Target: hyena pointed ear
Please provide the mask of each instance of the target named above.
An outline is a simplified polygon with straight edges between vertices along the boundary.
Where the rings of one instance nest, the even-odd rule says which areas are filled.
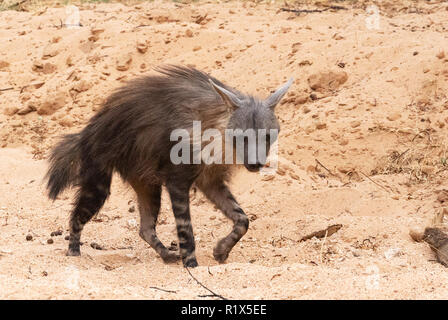
[[[293,78],[291,78],[288,82],[274,92],[270,97],[265,100],[266,106],[269,108],[274,109],[275,107],[281,100],[286,93],[293,82]]]
[[[215,90],[222,98],[226,104],[234,110],[242,105],[241,100],[233,93],[226,89],[221,87],[216,84],[210,79],[209,80],[209,81]]]

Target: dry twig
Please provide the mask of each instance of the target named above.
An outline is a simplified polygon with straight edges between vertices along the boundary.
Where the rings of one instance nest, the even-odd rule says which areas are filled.
[[[326,170],[330,175],[335,176],[337,175],[334,174],[326,167],[316,158],[315,159],[316,163]]]
[[[304,241],[314,238],[312,237],[321,238],[328,237],[337,232],[342,226],[342,224],[336,224],[328,227],[326,229],[317,231],[303,237],[298,241],[302,242],[300,241]]]
[[[177,293],[177,291],[171,290],[167,290],[162,288],[154,287],[156,286],[153,286],[149,287],[149,288],[165,292],[170,293]]]
[[[289,12],[297,13],[295,14],[300,15],[300,13],[319,13],[324,12],[330,10],[347,10],[347,8],[340,6],[330,6],[323,9],[295,9],[283,8],[279,9],[282,11]]]
[[[191,277],[202,287],[211,293],[211,295],[205,295],[208,297],[217,297],[223,300],[229,300],[224,297],[218,294],[217,294],[208,288],[204,285],[198,280],[193,276],[188,267],[185,267],[185,268]]]
[[[389,193],[390,193],[390,191],[380,184],[376,182],[368,176],[361,171],[360,172],[360,173],[370,180],[372,182],[383,189]]]

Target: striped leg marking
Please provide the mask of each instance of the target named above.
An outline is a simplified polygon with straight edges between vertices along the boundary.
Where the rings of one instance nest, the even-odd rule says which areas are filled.
[[[150,185],[145,188],[136,188],[138,196],[140,219],[140,230],[139,235],[144,240],[157,252],[165,263],[173,263],[180,260],[180,255],[167,249],[157,236],[155,226],[156,228],[157,219],[160,211],[161,195],[161,185]]]
[[[185,267],[194,267],[198,266],[195,254],[195,244],[193,231],[191,221],[189,205],[189,187],[178,185],[175,183],[167,184],[167,188],[169,193],[175,218],[179,242],[180,254]]]
[[[210,201],[211,201],[223,212],[225,216],[234,222],[233,230],[228,235],[219,241],[213,251],[214,259],[221,263],[222,263],[227,259],[230,252],[236,244],[244,235],[247,232],[249,224],[249,220],[247,216],[241,208],[233,196],[228,188],[223,182],[218,182],[220,183],[208,185],[207,187],[201,187],[201,189]]]
[[[106,174],[96,174],[89,179],[83,182],[77,196],[76,204],[70,218],[70,223],[69,227],[70,231],[69,245],[68,247],[67,256],[80,256],[80,243],[81,233],[85,224],[100,210],[109,195],[111,177]]]

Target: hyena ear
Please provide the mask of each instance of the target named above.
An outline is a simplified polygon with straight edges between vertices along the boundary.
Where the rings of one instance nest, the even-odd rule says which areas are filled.
[[[268,98],[265,101],[266,106],[271,109],[274,109],[277,104],[278,104],[286,93],[293,82],[293,78],[291,78],[288,82],[278,89]]]
[[[242,103],[240,99],[233,93],[226,89],[221,87],[216,84],[210,79],[209,80],[209,81],[215,90],[222,98],[226,104],[234,110],[242,106]]]

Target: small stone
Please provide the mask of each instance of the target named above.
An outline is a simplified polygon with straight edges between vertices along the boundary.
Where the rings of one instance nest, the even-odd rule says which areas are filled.
[[[341,35],[336,33],[336,34],[333,35],[333,39],[338,40],[346,39]]]
[[[19,111],[19,108],[15,107],[7,107],[5,108],[3,113],[8,116],[11,116],[15,114]]]
[[[348,80],[348,74],[343,71],[339,70],[337,71],[333,71],[321,72],[313,74],[308,78],[308,83],[311,89],[321,92],[328,90],[335,90],[337,89]]]
[[[195,46],[193,49],[194,53],[196,51],[199,51],[201,48],[201,46]]]
[[[186,36],[189,37],[193,37],[193,32],[189,29],[187,29],[185,33]]]
[[[32,241],[33,240],[33,236],[30,234],[29,233],[26,237],[27,242],[28,241]]]
[[[5,71],[10,65],[10,63],[6,61],[0,60],[0,71]]]
[[[134,219],[129,219],[127,222],[128,227],[132,228],[136,228],[137,226],[137,221]]]
[[[389,248],[384,254],[385,258],[388,260],[392,259],[392,258],[400,256],[402,253],[400,249],[398,248]]]
[[[147,52],[148,48],[148,46],[146,42],[138,41],[137,44],[137,48],[138,52],[143,53]]]
[[[104,32],[105,29],[103,28],[94,26],[94,27],[91,28],[91,34],[93,35],[97,35],[103,32]]]
[[[423,241],[424,236],[424,232],[416,229],[411,229],[409,233],[410,236],[414,241],[419,242]]]
[[[258,219],[257,215],[253,214],[249,214],[249,220],[253,222],[254,221]]]
[[[442,190],[441,190],[438,195],[437,199],[440,203],[444,204],[446,201],[448,204],[448,190],[444,190],[446,189]]]
[[[57,55],[58,54],[58,50],[53,46],[55,45],[49,44],[44,49],[43,56],[42,54],[42,59],[48,59]]]
[[[118,58],[116,62],[116,69],[120,71],[127,71],[129,68],[131,64],[132,60],[132,55],[130,54],[125,54]]]
[[[68,66],[73,66],[74,64],[72,56],[68,56],[66,60],[67,67]]]
[[[401,114],[397,112],[398,113],[393,113],[387,116],[387,118],[389,121],[393,121],[397,120],[401,118]]]
[[[88,37],[88,40],[92,42],[95,42],[99,40],[99,36],[97,35],[92,35]]]
[[[359,250],[354,249],[351,251],[354,257],[358,257],[362,255],[361,254]]]
[[[74,90],[78,92],[82,92],[86,91],[91,88],[92,85],[87,81],[85,80],[81,80],[76,83],[75,84],[72,88]]]
[[[131,206],[128,210],[130,213],[135,212],[135,206]]]
[[[303,61],[299,62],[299,66],[309,66],[313,64],[313,62],[308,60],[301,60]]]
[[[50,115],[52,114],[61,108],[65,106],[67,99],[66,101],[67,96],[65,92],[61,91],[60,91],[49,96],[46,101],[43,102],[37,109],[37,113],[40,115]]]
[[[264,181],[270,181],[274,179],[275,175],[267,174],[263,175],[263,176],[261,180]]]
[[[103,247],[98,244],[94,242],[93,241],[90,245],[93,249],[100,250],[104,250],[104,247]]]
[[[351,127],[354,128],[359,127],[361,123],[360,121],[356,120],[354,122],[353,120],[350,124]]]
[[[54,240],[50,238],[50,239],[47,240],[47,244],[53,244],[54,242]]]
[[[438,59],[442,59],[445,58],[445,52],[444,51],[440,51],[436,56]]]
[[[62,230],[56,230],[58,231],[51,232],[50,236],[52,237],[57,236],[61,236],[63,234]]]
[[[71,118],[69,117],[71,116],[67,116],[63,117],[64,118],[58,120],[59,125],[61,125],[63,127],[71,127],[73,126],[73,122]]]
[[[31,104],[30,104],[25,107],[19,110],[18,110],[17,114],[21,115],[25,115],[34,111],[36,111],[36,107],[35,107]]]
[[[297,104],[303,104],[307,102],[309,98],[309,95],[305,93],[303,94],[301,94],[296,97],[294,101]],[[306,112],[304,111],[304,113],[308,113]]]

